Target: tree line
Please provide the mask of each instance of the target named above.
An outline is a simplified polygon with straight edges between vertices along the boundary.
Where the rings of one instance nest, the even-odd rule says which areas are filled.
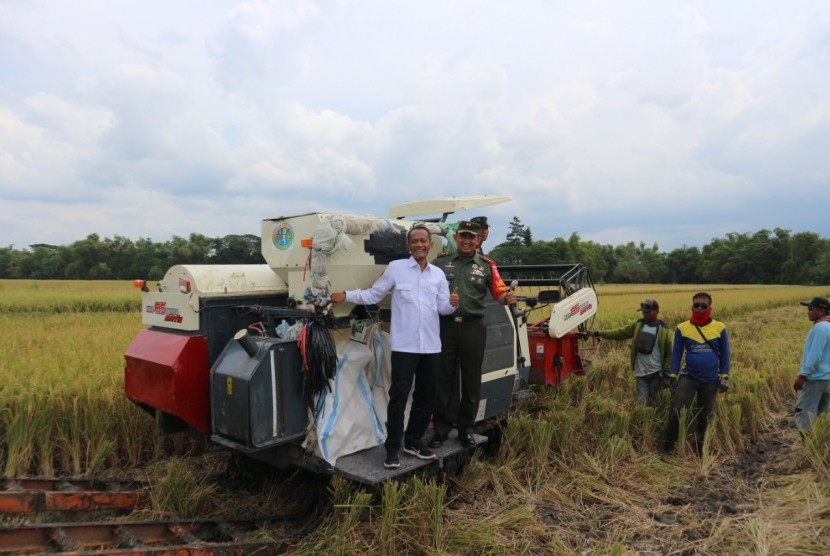
[[[220,238],[212,238],[195,233],[186,238],[175,236],[170,241],[156,242],[143,237],[136,241],[120,236],[102,239],[96,234],[90,234],[84,239],[65,246],[34,244],[27,250],[15,249],[11,246],[0,249],[0,278],[23,279],[89,279],[93,280],[116,279],[161,279],[169,268],[176,264],[263,264],[259,236],[250,234],[225,236]]]
[[[805,285],[830,284],[830,241],[812,232],[792,233],[788,230],[776,228],[771,231],[764,229],[754,233],[729,233],[724,237],[714,239],[702,248],[685,246],[661,253],[656,243],[649,247],[643,242],[613,246],[589,241],[582,241],[577,232],[566,239],[561,237],[550,240],[534,241],[530,229],[522,224],[517,216],[510,223],[506,240],[488,251],[488,256],[503,264],[541,264],[553,262],[572,262],[585,264],[595,282],[612,283],[679,283],[760,284],[800,284]]]
[[[763,230],[753,233],[730,233],[700,248],[685,246],[661,253],[656,243],[649,247],[643,242],[615,246],[582,240],[577,233],[551,240],[534,240],[531,231],[515,216],[510,223],[506,240],[488,251],[488,256],[503,264],[581,263],[587,267],[594,281],[605,283],[714,283],[737,284],[830,284],[830,241],[810,232],[793,233],[785,229]],[[176,264],[262,264],[260,237],[249,234],[213,238],[193,233],[187,238],[175,236],[170,241],[156,242],[143,237],[136,241],[120,236],[102,239],[96,234],[91,234],[84,239],[65,246],[35,244],[26,249],[0,248],[0,278],[23,279],[160,279],[170,267]]]

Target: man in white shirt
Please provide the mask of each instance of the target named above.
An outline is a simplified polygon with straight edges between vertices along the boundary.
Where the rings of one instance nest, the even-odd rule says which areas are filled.
[[[422,443],[422,439],[431,418],[436,398],[436,384],[441,352],[439,315],[450,315],[458,304],[458,293],[451,294],[444,273],[428,262],[427,257],[433,245],[430,232],[424,224],[414,224],[407,234],[407,244],[411,255],[408,259],[392,261],[370,289],[331,293],[331,300],[335,307],[344,301],[362,305],[377,304],[391,292],[391,379],[387,417],[387,438],[385,444],[387,455],[383,465],[389,469],[400,467],[398,452],[402,447],[404,452],[422,459],[434,459],[436,454]],[[404,434],[404,413],[413,381],[415,388],[407,427]]]

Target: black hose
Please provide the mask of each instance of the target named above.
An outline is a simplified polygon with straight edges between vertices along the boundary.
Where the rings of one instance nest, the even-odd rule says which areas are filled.
[[[330,332],[323,322],[317,319],[313,319],[308,322],[302,331],[301,352],[304,362],[304,398],[311,412],[315,412],[315,399],[331,390],[331,381],[335,375],[337,364],[337,356],[335,343]]]

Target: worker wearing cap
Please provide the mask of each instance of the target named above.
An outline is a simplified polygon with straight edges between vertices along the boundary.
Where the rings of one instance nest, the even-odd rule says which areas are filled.
[[[658,318],[659,304],[655,299],[645,299],[639,306],[643,317],[614,330],[588,332],[583,334],[614,340],[633,339],[630,349],[630,364],[635,376],[636,386],[636,403],[640,405],[657,406],[662,385],[662,378],[669,373],[673,348],[673,334],[665,322]]]
[[[691,407],[694,401],[697,430],[696,449],[700,454],[705,433],[714,414],[717,392],[726,392],[729,388],[730,356],[730,343],[726,327],[723,323],[712,318],[712,296],[706,292],[699,292],[693,295],[690,319],[679,324],[675,330],[671,368],[667,378],[673,387],[670,415],[666,428],[663,449],[667,453],[674,449],[679,435],[680,411]]]
[[[478,238],[478,246],[477,250],[480,254],[484,255],[483,244],[487,239],[489,235],[489,225],[486,216],[476,216],[469,221],[479,225],[481,229]]]
[[[799,303],[807,308],[809,320],[814,323],[806,338],[799,374],[794,384],[794,388],[798,393],[796,404],[795,416],[798,429],[803,434],[811,430],[812,422],[818,414],[830,411],[830,315],[830,302],[824,297],[814,297],[811,301]]]
[[[483,362],[486,339],[486,327],[484,323],[485,302],[488,291],[502,306],[516,301],[515,295],[493,271],[490,260],[476,252],[481,226],[471,221],[461,221],[458,225],[454,238],[457,248],[456,253],[440,255],[433,263],[444,272],[451,291],[459,294],[459,304],[453,315],[440,317],[441,357],[441,366],[438,379],[437,401],[433,418],[434,434],[429,444],[431,448],[441,447],[453,427],[458,429],[460,443],[467,448],[476,445],[472,433],[479,405]],[[453,386],[459,383],[460,372],[460,396],[457,415],[454,420],[451,413]]]

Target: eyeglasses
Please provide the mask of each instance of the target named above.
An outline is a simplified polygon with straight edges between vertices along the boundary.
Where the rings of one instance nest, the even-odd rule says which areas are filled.
[[[693,308],[706,310],[710,306],[706,303],[693,303]]]

